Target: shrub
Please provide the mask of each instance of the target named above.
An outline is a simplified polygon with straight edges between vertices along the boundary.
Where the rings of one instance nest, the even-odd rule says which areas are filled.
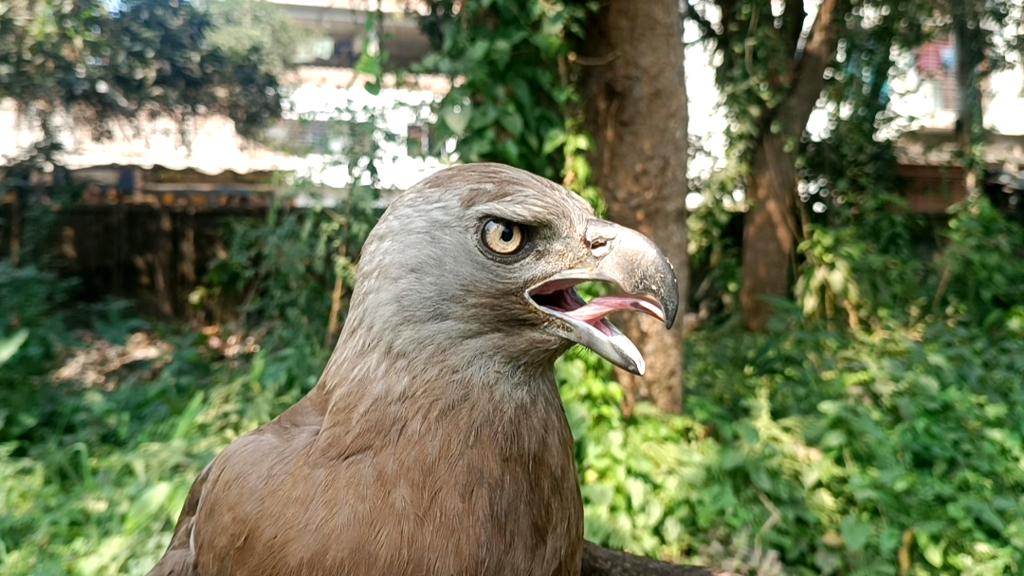
[[[767,335],[748,335],[727,327],[693,336],[688,354],[689,417],[670,417],[646,412],[625,423],[614,416],[575,418],[589,538],[639,553],[733,567],[743,573],[827,574],[1017,574],[1024,565],[1024,383],[1024,342],[1013,338],[991,340],[975,330],[934,325],[910,329],[895,327],[860,336],[814,328],[792,317]],[[570,359],[562,370],[569,414],[588,414],[580,389],[601,388],[587,379],[578,359]]]

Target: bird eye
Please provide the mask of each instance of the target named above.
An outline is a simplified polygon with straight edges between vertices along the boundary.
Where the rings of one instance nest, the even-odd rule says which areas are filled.
[[[481,239],[485,247],[496,254],[504,256],[514,254],[524,246],[524,235],[522,227],[518,224],[498,219],[489,219],[484,224],[481,231]]]

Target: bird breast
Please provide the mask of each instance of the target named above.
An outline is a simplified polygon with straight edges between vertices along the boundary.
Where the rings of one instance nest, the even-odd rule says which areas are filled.
[[[581,504],[573,456],[572,440],[560,403],[537,402],[537,395],[484,393],[482,398],[422,395],[382,401],[331,402],[313,393],[277,420],[232,444],[214,462],[197,516],[195,542],[198,573],[207,576],[234,575],[454,575],[458,574],[570,576],[578,574],[583,541]]]

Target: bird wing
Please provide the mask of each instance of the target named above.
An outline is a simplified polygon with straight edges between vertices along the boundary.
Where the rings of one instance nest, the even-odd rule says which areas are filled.
[[[179,515],[171,541],[162,558],[146,576],[198,576],[195,566],[195,557],[192,542],[192,534],[196,515],[202,495],[212,464],[212,461],[203,470],[194,482],[189,492],[185,503]]]

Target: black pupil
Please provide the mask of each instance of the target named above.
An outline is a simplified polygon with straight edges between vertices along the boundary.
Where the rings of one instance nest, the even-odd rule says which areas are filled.
[[[498,224],[502,227],[502,231],[500,237],[501,241],[506,243],[511,242],[514,237],[514,231],[512,226],[507,224]]]

